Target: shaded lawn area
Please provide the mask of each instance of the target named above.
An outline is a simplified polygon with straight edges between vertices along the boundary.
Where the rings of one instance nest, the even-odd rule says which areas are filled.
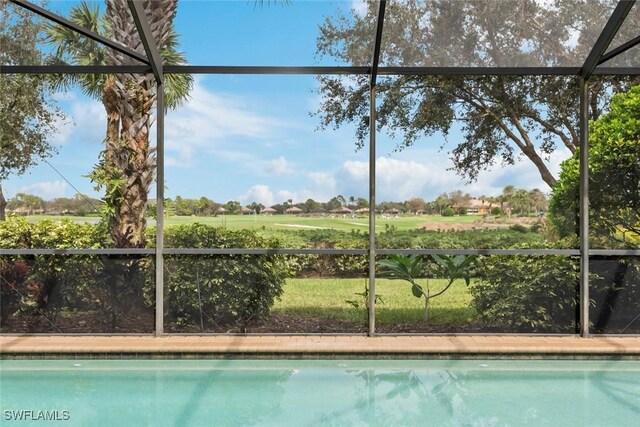
[[[276,301],[272,310],[273,314],[291,315],[295,316],[332,319],[361,324],[367,324],[367,312],[364,302],[364,297],[355,293],[363,293],[367,279],[306,278],[304,279],[288,279],[284,287],[284,291],[280,301]],[[422,323],[424,299],[412,296],[410,285],[404,282],[385,279],[376,279],[376,294],[382,297],[384,303],[376,305],[376,324],[381,325],[389,325],[415,323]],[[456,282],[443,294],[431,300],[428,324],[433,325],[456,325],[476,321],[476,312],[472,305],[472,298],[464,281],[460,280]],[[429,279],[429,285],[432,293],[442,289],[448,282],[443,279]],[[355,308],[346,301],[353,300],[359,302],[359,308]],[[426,279],[421,279],[420,284],[426,284]]]

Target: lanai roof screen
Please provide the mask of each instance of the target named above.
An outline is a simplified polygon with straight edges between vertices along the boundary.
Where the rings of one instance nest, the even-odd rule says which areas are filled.
[[[536,75],[552,69],[551,74],[576,74],[593,51],[600,53],[598,42],[604,33],[614,37],[599,63],[607,72],[637,74],[640,35],[640,4],[627,0],[387,0],[381,44],[380,67],[404,67],[403,73],[410,73],[412,68],[442,68],[442,74],[463,73],[468,68],[476,71],[520,68],[515,74],[526,74],[529,68],[537,68]],[[363,73],[371,66],[379,2],[366,0],[306,1],[278,1],[182,0],[177,3],[174,25],[184,57],[183,65],[247,67],[313,67],[362,67],[349,72]],[[68,56],[51,61],[54,44],[41,39],[37,41],[44,54],[37,58],[24,58],[20,63],[3,61],[3,65],[78,65],[87,66],[148,64],[127,0],[89,2],[87,7],[79,0],[43,3],[39,1],[10,0],[30,10],[14,6],[11,13],[24,14],[48,21],[61,28],[53,15],[69,20],[76,26],[63,30],[75,34],[80,43],[96,45],[97,56],[90,61]],[[87,31],[122,46],[132,54],[117,52],[87,35]],[[103,20],[96,21],[87,17],[95,10],[120,25],[108,29]],[[191,72],[196,71],[172,67],[170,72]],[[628,50],[614,58],[616,50],[626,46]],[[61,68],[51,68],[51,72],[60,72]],[[26,70],[9,69],[8,73]],[[620,25],[608,26],[613,21]]]
[[[388,1],[382,40],[381,66],[418,67],[573,67],[582,66],[618,3],[613,0],[406,0]],[[371,4],[366,13],[356,18],[357,24],[354,34],[361,34],[366,31],[358,28],[373,25],[376,8]],[[638,25],[631,23],[621,28],[626,33],[637,32]],[[622,40],[637,36],[620,33],[617,39]],[[358,39],[345,39],[345,43],[359,44]]]

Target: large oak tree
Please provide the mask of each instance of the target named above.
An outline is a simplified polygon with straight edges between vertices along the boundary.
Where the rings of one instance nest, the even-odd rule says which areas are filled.
[[[379,76],[377,90],[377,121],[379,129],[399,139],[398,150],[442,132],[445,136],[457,126],[464,136],[449,151],[455,171],[473,181],[481,171],[497,163],[512,164],[523,156],[536,166],[542,179],[551,187],[557,182],[545,161],[560,145],[574,153],[579,144],[578,106],[579,80],[573,76],[496,76],[446,75],[430,76]],[[519,66],[582,66],[616,4],[605,0],[496,1],[492,0],[458,1],[408,0],[388,2],[382,38],[381,65],[391,66],[492,67]],[[357,65],[370,64],[377,9],[377,2],[369,1],[365,13],[354,10],[343,16],[328,18],[321,27],[317,45],[318,55]],[[319,76],[322,103],[317,113],[323,127],[339,127],[349,122],[357,125],[357,144],[364,145],[368,135],[368,76]],[[628,87],[630,78],[592,79],[589,113],[598,118],[612,93]],[[616,40],[620,43],[637,36],[637,14],[631,14]]]
[[[52,98],[53,88],[43,76],[23,75],[0,75],[0,220],[5,220],[6,201],[2,189],[2,182],[12,175],[21,175],[37,163],[55,152],[55,148],[51,141],[51,137],[55,132],[56,126],[65,117],[56,107]],[[4,1],[0,1],[0,65],[35,65],[43,63],[45,59],[37,47],[41,40],[43,25],[41,21],[21,8],[11,5]]]

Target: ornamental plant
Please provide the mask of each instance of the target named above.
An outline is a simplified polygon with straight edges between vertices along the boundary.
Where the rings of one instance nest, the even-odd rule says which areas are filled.
[[[377,262],[377,265],[382,268],[381,274],[391,279],[403,280],[408,282],[411,286],[411,290],[414,297],[419,298],[424,298],[424,302],[423,321],[428,321],[429,304],[432,299],[446,292],[457,279],[464,279],[467,286],[470,284],[470,269],[475,260],[476,255],[461,255],[451,256],[434,254],[430,256],[436,261],[436,266],[428,266],[422,255],[391,255]],[[427,279],[424,286],[418,283],[418,278],[423,277],[426,271],[430,271],[435,277],[443,276],[449,281],[445,288],[435,293],[431,293],[428,280]]]

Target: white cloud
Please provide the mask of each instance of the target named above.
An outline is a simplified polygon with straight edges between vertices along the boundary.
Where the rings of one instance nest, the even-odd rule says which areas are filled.
[[[292,200],[294,204],[303,202],[310,198],[318,201],[322,201],[325,199],[317,197],[319,196],[311,191],[306,189],[298,191],[292,191],[284,189],[275,192],[267,185],[260,184],[252,186],[247,192],[237,198],[245,205],[254,202],[260,203],[266,206],[271,206],[275,204],[282,203],[288,200]]]
[[[324,172],[309,172],[307,175],[312,187],[317,190],[321,190],[323,192],[329,192],[329,194],[334,194],[336,187],[336,181],[334,175],[330,173]]]
[[[267,207],[271,206],[275,203],[273,193],[267,185],[254,185],[243,195],[239,196],[239,200],[244,204],[249,204],[253,202],[260,203]]]
[[[354,12],[357,15],[362,17],[366,15],[367,11],[367,3],[363,0],[352,0],[351,4],[351,8]]]
[[[243,151],[233,151],[221,149],[220,145],[222,141],[228,142],[230,138],[242,138],[244,142],[262,141],[277,138],[281,130],[296,127],[294,123],[288,122],[256,112],[254,100],[243,98],[239,96],[211,92],[203,85],[202,78],[196,78],[191,95],[191,99],[184,103],[177,111],[168,113],[166,121],[166,152],[170,155],[175,152],[182,163],[189,163],[204,150],[209,154],[229,161],[229,154],[238,154]],[[244,152],[251,151],[248,146]]]
[[[265,172],[269,175],[284,176],[288,176],[293,174],[293,169],[291,164],[287,160],[283,155],[277,158],[267,161],[265,165]]]
[[[460,180],[451,173],[446,173],[446,167],[440,163],[427,165],[413,161],[408,161],[385,157],[378,157],[376,165],[376,191],[378,200],[402,200],[424,194],[431,189],[447,187]],[[334,174],[338,193],[366,197],[368,192],[369,168],[367,162],[355,161],[346,161]]]
[[[63,100],[68,100],[70,103],[70,107],[62,109],[66,117],[56,119],[54,124],[56,131],[51,136],[51,142],[58,145],[64,145],[70,142],[91,143],[97,144],[102,142],[104,138],[106,126],[105,112],[103,107],[98,101],[85,99],[78,99],[76,95],[72,92],[58,93],[53,97]]]
[[[444,192],[462,190],[476,196],[485,195],[489,196],[500,194],[505,185],[511,185],[527,189],[539,188],[543,191],[549,191],[548,187],[541,178],[538,169],[525,157],[515,164],[502,167],[499,163],[485,171],[481,171],[476,182],[468,183],[450,169],[452,163],[443,155],[432,155],[428,161],[422,162],[409,159],[424,158],[412,151],[400,153],[400,158],[378,157],[376,165],[376,193],[378,201],[392,201],[405,200],[412,197],[422,197],[429,200]],[[332,189],[329,197],[338,194],[346,196],[368,197],[368,188],[369,170],[368,163],[363,161],[346,161],[331,175],[324,173],[313,173],[307,174],[316,191],[323,180],[329,184],[325,187]],[[545,163],[553,175],[558,177],[561,162],[571,156],[567,149],[557,149]]]
[[[70,119],[66,118],[57,118],[54,123],[54,126],[56,130],[52,136],[51,143],[58,145],[63,145],[69,142],[70,138],[73,134],[73,132],[75,125]]]
[[[46,182],[38,182],[30,184],[20,187],[18,192],[23,193],[29,194],[36,195],[46,200],[59,197],[64,197],[66,192],[67,187],[67,183],[63,181],[48,181]]]

